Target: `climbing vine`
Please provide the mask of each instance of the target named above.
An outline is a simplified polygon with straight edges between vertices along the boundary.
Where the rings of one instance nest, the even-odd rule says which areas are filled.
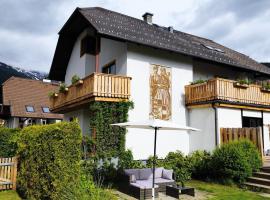
[[[125,151],[125,139],[126,129],[115,126],[112,126],[109,124],[125,122],[128,120],[128,111],[133,108],[133,102],[127,101],[129,102],[94,102],[90,104],[90,126],[92,130],[93,137],[96,147],[95,146],[96,155],[104,157],[118,156]]]

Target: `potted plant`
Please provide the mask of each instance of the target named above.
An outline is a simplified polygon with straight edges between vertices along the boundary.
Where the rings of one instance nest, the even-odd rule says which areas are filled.
[[[208,82],[206,81],[208,80],[199,79],[197,80],[196,80],[192,82],[190,82],[190,85],[200,84]]]
[[[263,82],[262,85],[261,90],[262,92],[266,92],[270,93],[270,81],[265,81],[267,82]]]
[[[58,94],[54,92],[49,92],[48,94],[49,98],[53,98],[58,96]]]
[[[73,85],[79,85],[83,84],[83,80],[81,80],[81,79],[78,75],[74,75],[74,77],[73,75],[71,81]]]
[[[59,87],[59,92],[63,92],[62,93],[68,92],[68,89],[65,83],[61,83]]]
[[[239,79],[234,83],[234,87],[243,88],[245,89],[248,88],[250,83],[251,83],[249,79],[247,78],[243,78],[245,79]]]

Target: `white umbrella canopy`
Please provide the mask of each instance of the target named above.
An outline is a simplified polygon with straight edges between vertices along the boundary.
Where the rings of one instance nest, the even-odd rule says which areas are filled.
[[[155,187],[155,168],[156,160],[155,162],[156,156],[156,146],[157,134],[157,130],[182,130],[195,131],[199,131],[199,129],[194,128],[186,126],[182,126],[176,123],[173,123],[173,122],[156,119],[151,119],[142,121],[129,122],[123,123],[111,124],[112,126],[116,126],[128,128],[148,129],[150,129],[155,130],[154,141],[154,150],[153,167],[152,186],[152,199],[156,198],[155,197],[155,191],[154,193]]]
[[[182,126],[178,124],[173,122],[156,119],[150,119],[148,120],[141,121],[129,122],[124,123],[110,124],[113,126],[117,126],[129,128],[149,129],[153,129],[152,130],[156,128],[159,130],[186,130],[195,131],[199,131],[199,129],[194,128],[186,126]]]

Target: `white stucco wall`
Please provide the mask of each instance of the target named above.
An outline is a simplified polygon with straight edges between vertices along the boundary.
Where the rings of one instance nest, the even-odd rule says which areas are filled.
[[[241,111],[240,109],[224,108],[217,108],[217,128],[218,126],[217,133],[218,131],[217,136],[218,146],[220,143],[220,128],[242,128],[242,122]]]
[[[115,60],[116,62],[116,74],[124,75],[126,74],[127,54],[127,45],[125,42],[121,42],[105,38],[101,38],[100,53],[100,72],[102,71],[102,67],[107,64]]]
[[[64,114],[64,121],[69,121],[71,117],[72,118],[77,118],[80,126],[82,130],[82,134],[86,135],[90,134],[90,116],[89,118],[90,113],[88,109],[87,108],[83,108],[85,109],[82,109],[70,112]]]
[[[68,85],[72,84],[71,83],[71,79],[75,74],[82,78],[94,72],[95,68],[95,56],[87,54],[84,54],[84,55],[80,57],[80,51],[81,41],[89,32],[88,28],[79,35],[73,47],[73,48],[68,64],[65,76],[65,83]]]
[[[196,150],[204,150],[211,151],[216,147],[215,134],[215,112],[213,108],[212,107],[208,107],[206,108],[194,108],[189,110],[189,114],[190,126],[193,127],[200,129],[200,132],[191,132],[190,135],[190,153]]]
[[[162,52],[158,50],[150,49],[133,45],[128,45],[127,64],[127,75],[132,77],[131,86],[131,99],[134,103],[135,107],[129,114],[129,120],[134,121],[147,119],[149,118],[150,104],[150,88],[149,83],[150,73],[150,64],[158,64],[171,67],[172,71],[172,121],[183,125],[187,125],[187,111],[184,104],[184,85],[188,84],[192,79],[193,75],[192,70],[192,62],[186,57]],[[151,155],[153,155],[153,146],[154,136],[153,131],[149,131],[138,129],[129,129],[126,138],[126,148],[132,150],[135,159],[146,159]],[[179,150],[186,154],[189,152],[189,137],[186,131],[163,131],[158,133],[157,142],[157,155],[160,157],[165,157],[168,152]]]
[[[270,138],[269,133],[270,117],[270,112],[263,112],[263,122],[264,128],[263,132],[264,134],[264,151],[266,151],[270,149]]]

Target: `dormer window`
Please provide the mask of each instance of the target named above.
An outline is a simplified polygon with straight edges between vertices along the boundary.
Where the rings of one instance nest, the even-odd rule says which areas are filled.
[[[113,61],[109,63],[102,68],[102,73],[111,74],[116,74],[116,63],[117,62]]]
[[[34,107],[32,106],[27,105],[26,107],[26,111],[29,112],[35,112]]]
[[[44,113],[50,113],[50,111],[48,107],[42,107],[43,114]]]
[[[80,56],[84,56],[82,55],[87,54],[95,55],[96,51],[96,39],[90,36],[85,36],[81,41],[80,52]]]

